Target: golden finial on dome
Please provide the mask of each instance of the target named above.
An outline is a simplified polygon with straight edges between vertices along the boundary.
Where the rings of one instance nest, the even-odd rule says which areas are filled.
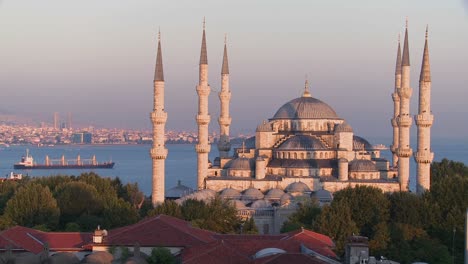
[[[304,90],[303,97],[311,97],[311,95],[309,91],[309,84],[307,74],[306,77]]]

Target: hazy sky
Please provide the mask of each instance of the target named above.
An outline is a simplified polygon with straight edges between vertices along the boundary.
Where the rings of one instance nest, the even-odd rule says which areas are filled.
[[[203,17],[206,17],[208,55],[212,92],[210,96],[211,129],[218,129],[217,119],[219,106],[217,92],[220,88],[220,74],[224,34],[228,33],[228,49],[230,64],[232,99],[231,103],[232,127],[233,132],[253,132],[258,124],[271,117],[281,105],[301,94],[306,73],[309,77],[312,95],[333,107],[340,116],[348,120],[357,134],[374,137],[391,135],[392,99],[397,34],[404,30],[405,17],[409,16],[410,51],[413,94],[411,112],[417,112],[418,81],[424,42],[425,25],[429,24],[433,97],[432,106],[435,117],[433,137],[466,137],[468,130],[468,66],[468,0],[403,0],[381,1],[370,0],[286,1],[261,0],[224,1],[86,0],[75,1],[53,0],[0,0],[0,80],[1,98],[0,111],[33,116],[51,122],[55,110],[64,116],[71,111],[75,123],[99,126],[137,129],[150,128],[149,114],[152,109],[153,78],[157,29],[161,27],[164,68],[166,83],[166,109],[169,115],[167,128],[194,130],[197,99],[195,88],[198,81],[198,67]]]

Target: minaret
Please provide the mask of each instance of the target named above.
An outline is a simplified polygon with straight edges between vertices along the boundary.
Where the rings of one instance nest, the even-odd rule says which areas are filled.
[[[199,97],[198,106],[198,114],[196,117],[196,121],[198,125],[198,144],[195,146],[197,154],[197,185],[198,189],[204,189],[205,187],[204,181],[208,171],[208,155],[210,151],[210,145],[208,141],[208,127],[210,120],[210,116],[208,112],[208,97],[210,93],[210,87],[208,84],[208,66],[205,31],[205,21],[203,21],[203,31],[199,69],[199,85],[195,88]]]
[[[431,140],[430,131],[434,118],[431,112],[430,104],[431,102],[431,78],[429,57],[428,44],[428,29],[426,29],[424,52],[419,83],[419,108],[418,115],[415,115],[415,122],[417,126],[417,152],[413,154],[417,165],[417,192],[422,193],[426,190],[430,190],[430,165],[433,160],[434,154],[431,150]]]
[[[394,104],[394,114],[392,120],[391,118],[391,122],[393,129],[393,143],[390,148],[392,153],[392,167],[396,169],[398,160],[397,151],[399,144],[399,128],[397,123],[397,119],[400,113],[400,98],[398,92],[401,86],[401,76],[402,68],[400,41],[400,37],[398,37],[398,43],[397,54],[395,74],[395,89],[393,94],[392,92],[392,97]]]
[[[153,206],[164,202],[165,196],[165,161],[168,152],[165,146],[165,126],[167,118],[167,114],[164,109],[164,81],[162,57],[160,35],[160,31],[158,34],[158,46],[155,71],[154,80],[154,107],[150,117],[153,125],[153,144],[150,152],[152,160],[152,200]]]
[[[229,72],[227,51],[226,37],[225,39],[224,49],[223,62],[221,72],[221,90],[219,93],[220,105],[221,103],[220,112],[220,116],[218,120],[220,128],[220,138],[218,144],[218,148],[220,157],[228,157],[231,146],[229,136],[230,129],[231,119],[229,112],[230,101],[231,97],[231,92],[229,88]]]
[[[410,99],[412,94],[412,90],[410,86],[410,60],[409,55],[408,32],[408,21],[406,21],[405,37],[403,50],[402,61],[401,86],[398,92],[400,99],[400,114],[397,119],[397,123],[399,127],[399,145],[397,150],[398,162],[398,171],[401,191],[409,191],[409,157],[412,156],[412,150],[410,147],[410,128],[412,123],[412,119],[410,116]]]

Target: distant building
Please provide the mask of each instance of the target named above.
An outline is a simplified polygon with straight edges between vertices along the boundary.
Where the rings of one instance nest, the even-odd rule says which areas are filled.
[[[71,138],[71,142],[75,144],[91,144],[92,142],[92,134],[88,132],[79,132],[77,133],[73,133]]]

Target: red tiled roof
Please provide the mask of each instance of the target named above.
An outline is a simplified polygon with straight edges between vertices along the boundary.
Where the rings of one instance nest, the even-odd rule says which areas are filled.
[[[305,229],[300,230],[287,233],[288,237],[284,238],[284,240],[294,240],[298,241],[308,248],[315,251],[320,254],[327,257],[336,258],[336,254],[332,250],[335,246],[331,238],[325,235],[321,234]]]
[[[218,240],[207,244],[188,248],[183,251],[183,264],[214,263],[241,264],[250,262],[251,260],[247,255],[242,254],[237,250],[231,247],[231,245],[222,240]]]
[[[314,257],[309,255],[298,253],[286,253],[282,254],[278,254],[271,256],[270,256],[263,258],[257,259],[251,263],[260,264],[293,264],[291,263],[298,264],[324,264],[328,263]]]
[[[0,244],[1,248],[6,248],[9,244],[15,249],[20,249],[31,252],[36,254],[42,251],[45,243],[48,243],[50,249],[57,250],[82,250],[82,245],[90,242],[92,237],[91,233],[67,232],[64,233],[46,232],[20,226],[16,226],[0,232]]]
[[[109,230],[108,235],[105,239],[103,244],[112,245],[133,245],[136,241],[142,246],[151,246],[184,247],[208,243],[214,241],[213,232],[192,227],[190,223],[186,221],[177,218],[164,215],[158,215],[158,216],[147,218],[135,224],[126,227]]]

